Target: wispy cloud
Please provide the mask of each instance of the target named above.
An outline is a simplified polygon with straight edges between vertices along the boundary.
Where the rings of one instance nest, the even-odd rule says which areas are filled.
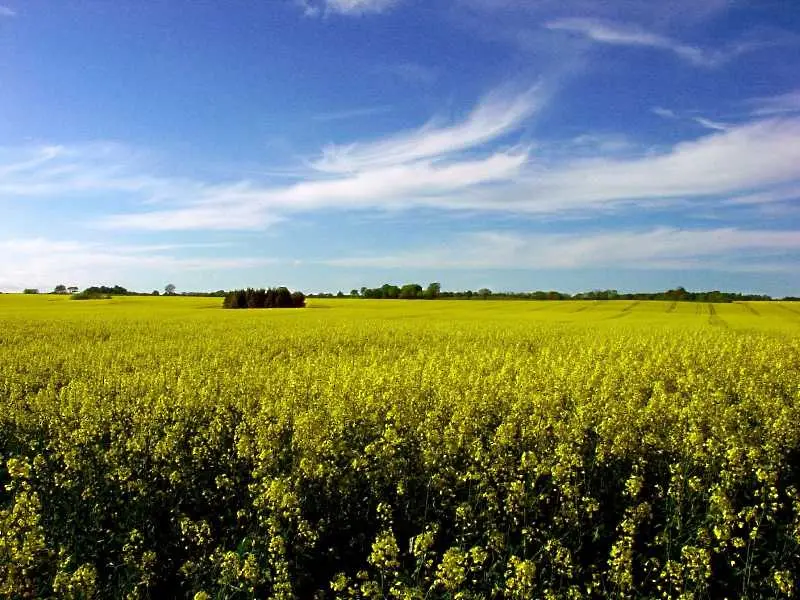
[[[433,121],[416,130],[396,135],[384,140],[368,143],[356,143],[343,146],[329,146],[323,150],[323,156],[311,164],[316,170],[328,173],[345,173],[383,166],[402,164],[420,160],[446,157],[452,153],[472,148],[493,140],[516,129],[542,105],[544,98],[542,90],[537,86],[518,94],[496,92],[486,97],[463,122],[454,125],[442,126]]]
[[[19,148],[15,147],[0,147],[0,198],[40,197],[67,198],[75,196],[86,198],[106,192],[136,196],[152,201],[165,196],[171,197],[194,191],[195,182],[178,178],[166,178],[154,176],[142,171],[135,153],[117,144],[105,143],[95,143],[71,146],[59,145],[48,145]]]
[[[701,116],[683,116],[670,109],[659,107],[653,107],[652,112],[656,115],[669,120],[689,120],[707,129],[715,131],[726,131],[730,129],[730,125]]]
[[[312,120],[322,122],[346,120],[385,114],[391,111],[393,107],[384,105],[384,106],[365,107],[320,113],[311,116]]]
[[[4,17],[8,18],[16,16],[17,13],[9,7],[8,7],[4,5],[0,5],[0,18]]]
[[[117,151],[90,148],[46,147],[24,153],[0,149],[0,201],[21,198],[65,198],[96,199],[99,204],[121,196],[134,208],[96,218],[92,224],[102,228],[158,231],[175,230],[262,230],[296,214],[327,210],[350,211],[404,210],[423,207],[447,211],[472,211],[513,214],[546,214],[556,217],[588,216],[603,211],[644,210],[693,203],[706,209],[723,208],[732,197],[746,205],[746,198],[800,185],[800,118],[759,119],[714,130],[667,148],[647,148],[630,143],[627,139],[585,134],[555,145],[551,142],[519,146],[519,132],[542,103],[537,87],[517,94],[492,93],[460,122],[431,121],[421,128],[373,140],[326,148],[321,157],[311,161],[295,182],[285,183],[275,178],[218,182],[155,176],[133,166]]]
[[[464,235],[441,245],[400,254],[377,256],[360,256],[323,260],[325,264],[341,267],[507,269],[571,269],[604,267],[646,269],[713,269],[734,271],[793,270],[796,264],[785,260],[787,253],[800,253],[800,232],[792,231],[748,230],[732,228],[700,229],[695,230],[664,227],[641,231],[614,231],[574,234],[524,234],[490,231]]]
[[[757,205],[778,204],[793,201],[800,200],[800,185],[792,185],[788,186],[780,186],[776,188],[754,193],[750,193],[732,197],[724,201],[724,204],[731,205]]]
[[[730,125],[717,121],[702,117],[692,117],[692,120],[699,124],[707,129],[718,131],[726,131],[730,129]]]
[[[423,163],[385,167],[334,179],[312,180],[281,188],[264,187],[252,184],[240,185],[212,186],[205,189],[201,196],[182,208],[109,216],[97,222],[99,227],[115,229],[138,229],[155,231],[200,229],[211,230],[246,230],[261,229],[280,221],[287,214],[320,210],[406,209],[418,206],[435,205],[438,196],[493,182],[507,180],[515,175],[527,158],[526,154],[512,153],[496,153],[487,158],[439,166]]]
[[[678,116],[673,110],[662,107],[652,107],[652,112],[656,115],[666,119],[677,119]]]
[[[0,249],[5,259],[0,265],[0,290],[18,291],[26,287],[34,287],[49,291],[57,284],[74,285],[82,287],[100,283],[108,284],[119,280],[121,270],[147,271],[160,277],[183,271],[204,271],[244,269],[278,263],[276,258],[256,257],[235,257],[227,258],[198,255],[187,257],[179,256],[179,251],[189,249],[216,248],[216,244],[117,245],[41,238],[20,239],[0,240]]]
[[[298,0],[307,16],[316,16],[326,14],[360,15],[381,13],[389,9],[398,4],[401,0]]]
[[[776,96],[756,98],[748,100],[746,103],[753,107],[752,114],[755,116],[770,116],[791,113],[800,112],[800,89]]]
[[[613,45],[648,47],[668,51],[697,66],[714,67],[724,63],[738,55],[758,47],[756,43],[742,43],[731,46],[723,50],[712,50],[686,44],[672,38],[634,26],[596,19],[580,18],[567,18],[550,21],[546,25],[547,29],[564,31],[581,35],[595,42]]]
[[[679,143],[667,151],[630,159],[618,160],[600,158],[581,161],[538,173],[534,170],[526,175],[530,193],[519,198],[531,209],[567,210],[571,205],[584,207],[627,200],[643,200],[661,198],[687,198],[726,194],[796,180],[798,175],[793,165],[800,161],[800,119],[751,123],[701,137],[695,140]]]

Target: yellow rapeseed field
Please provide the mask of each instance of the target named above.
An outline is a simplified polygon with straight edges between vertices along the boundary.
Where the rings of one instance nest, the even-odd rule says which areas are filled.
[[[619,301],[597,302],[318,300],[299,310],[222,311],[220,298],[130,297],[78,302],[57,296],[0,295],[0,596],[11,598],[385,598],[424,599],[637,597],[656,598],[775,598],[796,596],[800,569],[800,305],[776,302],[717,304]]]

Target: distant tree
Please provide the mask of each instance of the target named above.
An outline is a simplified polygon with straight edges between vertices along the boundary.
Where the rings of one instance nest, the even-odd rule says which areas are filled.
[[[159,296],[160,294],[159,290],[153,290],[151,293],[152,296]]]
[[[478,290],[477,295],[478,295],[485,298],[492,295],[492,291],[490,289],[486,288],[482,288]]]
[[[381,297],[385,299],[395,299],[399,297],[400,289],[398,286],[391,284],[386,283],[381,288]]]
[[[440,296],[441,292],[441,284],[437,282],[433,282],[428,285],[423,295],[424,299],[434,299]]]
[[[35,288],[27,288],[23,290],[23,294],[38,294],[39,292],[39,290]]]
[[[355,289],[352,289],[350,292],[350,296],[353,297],[358,297],[359,295],[359,290]]]
[[[64,284],[60,284],[56,286],[55,285],[54,292],[52,293],[59,294],[66,294],[67,292],[67,288]]]
[[[340,290],[339,290],[336,295],[336,297],[340,298],[344,297],[344,293]]]
[[[72,286],[68,287],[68,292],[69,294],[73,294],[78,293],[79,289],[77,286]]]
[[[416,299],[420,297],[422,293],[422,287],[418,284],[406,284],[401,287],[399,292],[398,297],[402,299]]]
[[[174,284],[170,283],[165,286],[165,294],[168,295],[174,295],[175,293],[176,287]]]

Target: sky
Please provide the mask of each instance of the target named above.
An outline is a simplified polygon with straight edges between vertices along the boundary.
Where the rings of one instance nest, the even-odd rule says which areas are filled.
[[[656,291],[678,286],[800,296],[800,4],[794,0],[556,0],[0,0],[0,290],[115,284],[145,292],[173,283],[179,292],[284,285],[307,292],[336,291],[384,284],[440,281],[443,289]]]

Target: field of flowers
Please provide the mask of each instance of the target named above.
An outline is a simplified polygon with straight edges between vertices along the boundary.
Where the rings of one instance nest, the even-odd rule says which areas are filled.
[[[76,303],[55,296],[0,295],[0,598],[387,598],[424,599],[636,597],[659,598],[775,598],[796,596],[800,569],[800,305],[789,303],[546,302],[310,300],[304,310],[224,311],[220,299],[127,297]]]

